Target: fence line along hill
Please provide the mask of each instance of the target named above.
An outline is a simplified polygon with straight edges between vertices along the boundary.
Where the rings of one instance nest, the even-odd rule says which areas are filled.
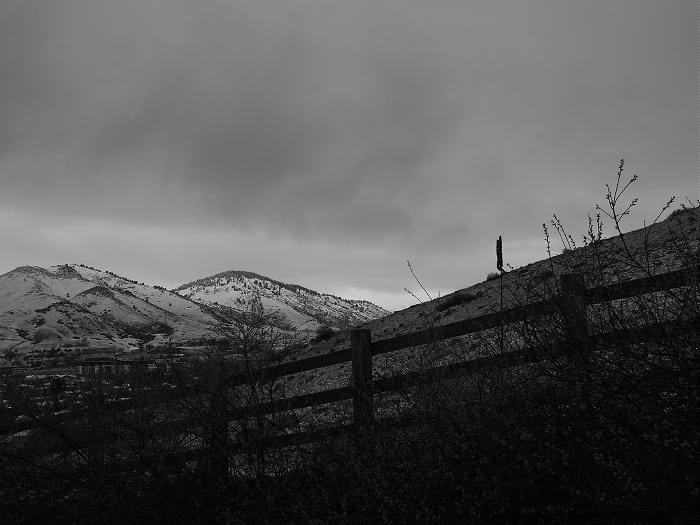
[[[587,287],[626,281],[671,272],[700,263],[700,207],[678,210],[665,220],[654,225],[625,233],[625,242],[632,256],[639,261],[640,265],[631,265],[628,255],[620,252],[624,250],[619,236],[604,239],[593,245],[562,253],[507,272],[503,276],[503,308],[507,309],[538,301],[557,292],[557,278],[563,273],[577,272],[585,276]],[[423,302],[373,321],[360,324],[356,328],[371,330],[373,340],[386,339],[408,332],[414,332],[499,311],[500,307],[500,281],[492,278],[430,301]],[[302,375],[294,379],[287,387],[299,392],[309,392],[346,384],[349,371],[348,365],[327,369],[322,373],[314,372],[312,377]],[[422,349],[394,353],[378,360],[375,372],[381,375],[409,370]],[[328,340],[304,347],[303,352],[295,355],[294,359],[323,354],[350,347],[350,331],[344,331],[336,334]],[[480,338],[471,337],[462,342],[461,348],[478,344]],[[679,247],[679,239],[686,244]]]

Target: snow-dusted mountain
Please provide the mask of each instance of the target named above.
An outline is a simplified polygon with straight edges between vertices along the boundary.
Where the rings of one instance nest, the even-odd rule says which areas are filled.
[[[148,343],[157,346],[166,344],[185,345],[221,336],[221,322],[250,310],[250,302],[257,296],[267,311],[280,313],[278,327],[305,330],[309,339],[320,325],[341,328],[381,317],[389,312],[365,301],[348,301],[293,285],[287,285],[255,274],[244,272],[229,272],[190,283],[173,291],[157,286],[151,286],[105,271],[82,265],[71,264],[45,268],[24,265],[0,276],[0,353],[12,348],[20,353],[37,348],[77,346],[122,349],[136,348]]]
[[[12,348],[20,351],[38,346],[79,346],[124,348],[137,347],[145,341],[162,342],[168,339],[179,342],[215,337],[219,320],[208,308],[163,288],[150,286],[104,271],[80,265],[61,265],[48,268],[23,266],[0,276],[0,350]]]
[[[251,302],[259,299],[266,311],[279,313],[283,325],[291,329],[313,331],[323,325],[338,329],[342,329],[389,315],[389,312],[370,302],[358,300],[346,300],[332,295],[320,293],[298,285],[284,283],[255,273],[244,271],[227,271],[180,286],[175,291],[183,296],[215,308],[231,309],[241,312],[249,310]]]

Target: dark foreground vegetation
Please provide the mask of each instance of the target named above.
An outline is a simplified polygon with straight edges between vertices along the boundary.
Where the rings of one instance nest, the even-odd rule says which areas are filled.
[[[218,408],[210,393],[227,390],[203,370],[183,372],[181,385],[208,377],[204,399],[193,393],[166,413],[146,402],[119,417],[100,409],[96,398],[94,411],[74,428],[25,404],[25,411],[42,424],[41,441],[30,437],[20,445],[5,435],[0,452],[0,515],[6,523],[691,523],[697,520],[700,485],[700,390],[700,287],[698,283],[698,207],[687,208],[671,231],[660,222],[637,243],[623,233],[620,222],[630,209],[620,204],[625,188],[621,168],[616,187],[609,191],[602,219],[592,218],[583,246],[578,247],[555,218],[552,225],[569,252],[551,259],[534,284],[511,279],[505,287],[525,304],[559,293],[555,276],[573,272],[584,276],[587,285],[600,286],[686,267],[694,272],[686,285],[661,293],[646,294],[588,309],[588,330],[580,331],[563,315],[536,316],[511,326],[504,336],[488,331],[479,342],[481,352],[495,354],[507,347],[539,347],[544,353],[534,362],[505,369],[494,366],[470,377],[442,381],[397,392],[397,414],[388,424],[379,420],[344,435],[285,449],[269,448],[265,432],[294,424],[281,419],[254,417],[238,427],[237,453],[230,469],[187,457],[187,440],[193,435],[206,441],[222,435],[193,429],[161,431],[174,414],[188,414],[203,427],[216,418]],[[273,332],[264,330],[263,314],[231,334],[231,344],[219,352],[234,351],[247,359],[237,365],[239,373],[250,372],[264,354],[271,359],[283,358]],[[262,403],[281,394],[273,382],[260,382],[219,398],[223,405]],[[602,240],[602,221],[606,216],[621,237],[613,243]],[[23,400],[8,381],[3,395],[17,403]],[[663,236],[663,251],[651,250],[651,234]],[[464,294],[435,312],[469,301]],[[631,337],[641,325],[648,328],[643,339]],[[564,344],[575,349],[564,356],[556,350]],[[121,435],[122,449],[109,447]],[[604,339],[592,337],[592,333],[607,333]],[[214,356],[209,367],[218,367]]]

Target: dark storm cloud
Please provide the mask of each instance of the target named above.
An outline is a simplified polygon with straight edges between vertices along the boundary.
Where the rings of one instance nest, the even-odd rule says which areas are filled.
[[[250,3],[200,5],[168,2],[59,2],[51,3],[18,2],[5,11],[3,37],[2,77],[12,79],[2,92],[4,156],[15,169],[3,169],[4,177],[23,179],[19,185],[27,193],[44,184],[45,197],[92,212],[144,214],[152,197],[159,197],[158,215],[168,219],[184,194],[192,201],[190,220],[238,220],[306,228],[303,213],[289,221],[292,214],[317,202],[346,203],[359,193],[367,179],[388,178],[398,185],[409,183],[446,133],[454,128],[461,114],[444,89],[445,74],[408,34],[398,53],[376,29],[346,27],[334,14],[315,13],[312,7],[266,9]],[[328,24],[341,33],[337,42],[325,42],[313,26]],[[388,196],[395,190],[385,183],[372,186]],[[368,30],[374,42],[360,41]],[[69,195],[60,190],[67,185],[73,188]]]
[[[205,231],[257,251],[250,259],[242,248],[219,253],[220,270],[239,265],[291,280],[324,276],[320,286],[337,281],[339,288],[403,289],[397,277],[406,258],[418,259],[439,288],[454,288],[483,273],[496,235],[506,234],[514,257],[532,257],[532,235],[539,236],[539,224],[557,210],[570,220],[583,220],[623,156],[644,181],[639,197],[653,209],[665,200],[666,194],[695,192],[697,129],[694,106],[697,94],[696,5],[688,0],[664,4],[654,0],[498,2],[346,1],[102,0],[5,0],[0,7],[0,204],[13,219],[4,225],[10,244],[42,224],[66,224],[45,234],[56,258],[70,251],[53,249],[63,240],[83,255],[101,230],[106,237],[128,226],[135,251],[149,250],[155,230],[163,252],[190,243]],[[68,227],[89,233],[82,242],[65,232]],[[446,261],[471,268],[466,278],[460,269],[445,270]],[[284,273],[292,258],[308,270]],[[192,261],[183,281],[202,276]],[[375,263],[373,270],[357,271],[362,257]],[[260,237],[285,248],[264,250]],[[350,246],[356,256],[349,263],[340,254]]]

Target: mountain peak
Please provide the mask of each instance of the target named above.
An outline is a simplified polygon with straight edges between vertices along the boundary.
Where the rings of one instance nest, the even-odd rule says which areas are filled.
[[[299,285],[286,283],[262,275],[254,272],[243,270],[228,270],[184,284],[175,289],[176,291],[188,289],[194,287],[199,287],[214,286],[225,281],[235,280],[240,282],[244,280],[253,281],[259,281],[271,283],[278,287],[293,290],[303,290],[312,294],[320,294],[315,291]]]
[[[346,300],[336,296],[315,291],[300,285],[285,283],[250,271],[232,270],[223,272],[188,283],[176,288],[177,292],[184,296],[211,306],[227,308],[242,312],[246,310],[253,301],[259,300],[266,310],[280,314],[289,328],[313,330],[324,324],[337,329],[345,328],[387,315],[388,311],[367,301]]]
[[[16,275],[45,275],[49,273],[46,269],[37,266],[23,265],[9,271],[4,274],[0,275],[0,277],[8,277]]]

